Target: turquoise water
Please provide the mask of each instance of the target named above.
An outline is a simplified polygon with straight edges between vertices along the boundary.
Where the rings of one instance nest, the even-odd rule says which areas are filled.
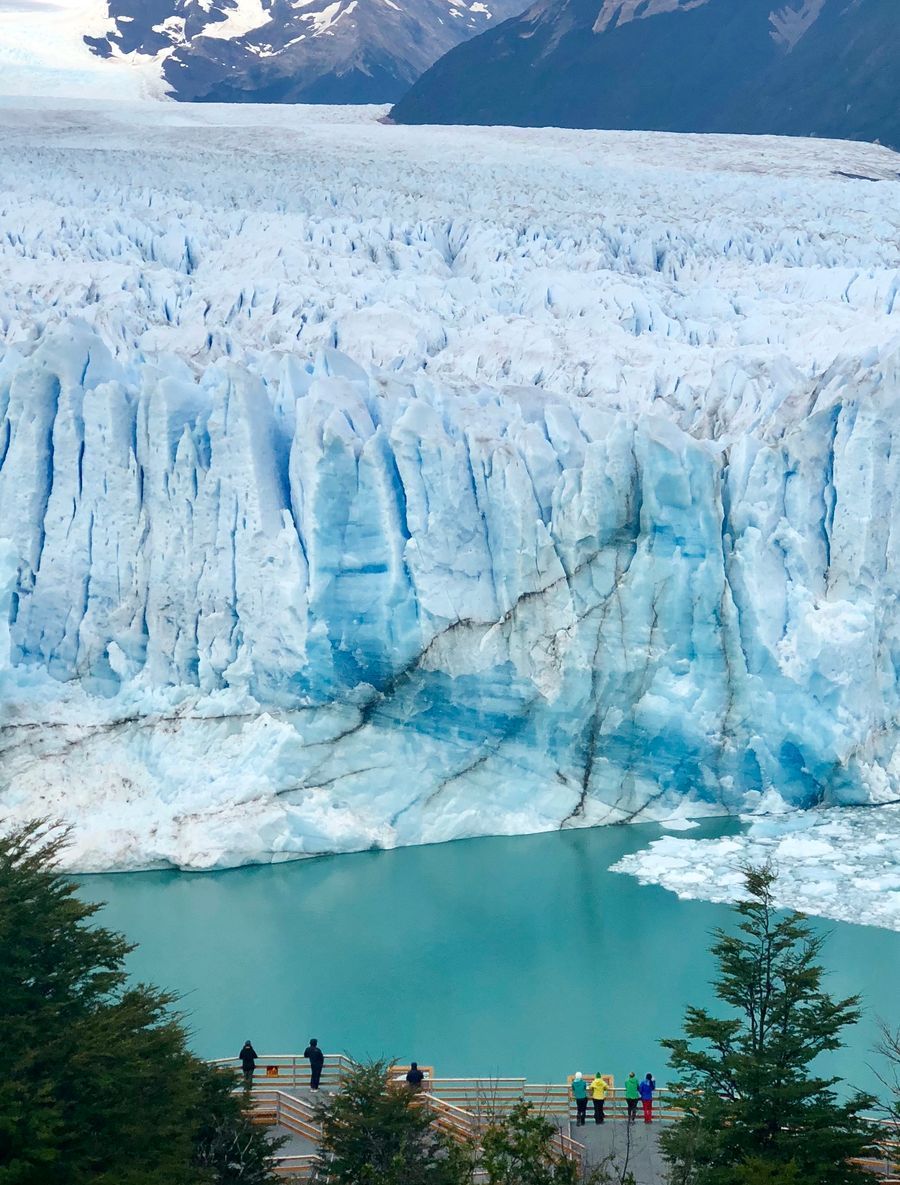
[[[232,1056],[248,1036],[261,1052],[296,1052],[314,1035],[328,1051],[415,1058],[445,1076],[505,1075],[557,1081],[575,1070],[666,1075],[657,1038],[677,1035],[685,1005],[712,1003],[708,932],[731,921],[727,907],[680,901],[672,894],[607,870],[621,855],[644,846],[660,833],[657,827],[631,826],[461,842],[203,874],[164,872],[84,878],[84,896],[108,903],[100,919],[141,945],[130,959],[134,975],[180,991],[199,1055]],[[831,992],[864,994],[868,1018],[853,1032],[853,1047],[833,1056],[833,1069],[854,1084],[874,1090],[875,1014],[899,1021],[900,933],[825,922],[831,934],[825,954]],[[719,835],[735,825],[709,822],[691,836]]]

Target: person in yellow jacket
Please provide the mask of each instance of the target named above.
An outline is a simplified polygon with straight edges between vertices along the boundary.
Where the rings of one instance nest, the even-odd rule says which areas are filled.
[[[598,1071],[594,1079],[590,1084],[589,1090],[593,1103],[595,1123],[600,1124],[604,1123],[605,1116],[604,1111],[605,1102],[609,1089],[608,1084]]]

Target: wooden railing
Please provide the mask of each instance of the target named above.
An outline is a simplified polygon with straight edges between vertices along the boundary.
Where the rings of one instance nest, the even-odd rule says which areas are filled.
[[[523,1099],[531,1103],[536,1111],[547,1116],[556,1116],[574,1121],[577,1110],[567,1083],[532,1083],[523,1078],[504,1077],[464,1078],[435,1077],[432,1067],[420,1066],[426,1076],[422,1089],[435,1098],[479,1116],[504,1114]],[[308,1088],[310,1079],[309,1063],[302,1055],[268,1054],[259,1057],[252,1084],[254,1094],[258,1089],[291,1090]],[[347,1071],[354,1063],[344,1054],[326,1054],[319,1086],[325,1091],[339,1088]],[[622,1088],[612,1088],[605,1102],[606,1119],[623,1119],[627,1112]],[[659,1089],[654,1100],[654,1119],[668,1121],[678,1116],[671,1105],[669,1092]],[[240,1066],[235,1059],[218,1059],[214,1064],[233,1072],[238,1082],[243,1081]],[[396,1066],[394,1075],[402,1080],[408,1066]]]
[[[435,1078],[432,1067],[420,1066],[427,1076],[422,1085],[421,1097],[434,1111],[436,1125],[452,1138],[463,1141],[476,1140],[491,1120],[506,1113],[523,1098],[531,1103],[538,1112],[563,1124],[575,1121],[576,1109],[568,1083],[534,1084],[523,1078]],[[279,1055],[261,1056],[252,1081],[252,1113],[259,1117],[270,1117],[272,1121],[317,1145],[321,1134],[311,1104],[289,1092],[293,1089],[307,1089],[310,1078],[309,1062],[300,1055]],[[869,1172],[880,1185],[900,1185],[900,1125],[879,1119],[886,1137],[877,1144],[872,1156],[854,1161]],[[280,1174],[298,1181],[311,1180],[316,1157],[312,1155],[278,1156],[275,1167]],[[320,1084],[324,1090],[338,1090],[353,1062],[344,1054],[326,1054]],[[659,1088],[654,1097],[653,1116],[655,1121],[672,1122],[681,1114],[673,1105],[673,1092]],[[623,1088],[612,1087],[605,1098],[605,1120],[625,1121],[627,1109]],[[560,1126],[559,1147],[566,1154],[580,1160],[585,1149]],[[219,1059],[214,1064],[234,1072],[237,1086],[243,1079],[237,1059]],[[397,1066],[394,1074],[402,1081],[408,1067]],[[588,1123],[593,1123],[593,1114],[589,1106]],[[643,1117],[639,1107],[638,1122]]]
[[[497,1116],[497,1109],[478,1114],[449,1102],[434,1094],[423,1092],[421,1097],[431,1108],[435,1117],[435,1126],[446,1133],[449,1137],[461,1143],[478,1145],[485,1130]],[[570,1136],[567,1132],[560,1128],[554,1141],[558,1149],[563,1155],[579,1161],[583,1158],[585,1147]]]
[[[308,1061],[301,1055],[269,1054],[260,1056],[253,1077],[253,1087],[268,1086],[275,1089],[286,1088],[308,1088],[310,1081],[310,1069]],[[343,1054],[327,1054],[323,1066],[320,1085],[324,1090],[340,1088],[344,1074],[354,1063]],[[211,1064],[232,1071],[239,1082],[243,1080],[240,1064],[235,1058],[217,1059]]]
[[[434,1115],[434,1125],[457,1142],[466,1143],[477,1140],[479,1129],[478,1121],[472,1113],[424,1091],[419,1096],[430,1108]]]
[[[282,1091],[260,1088],[253,1090],[249,1110],[252,1117],[276,1124],[303,1137],[314,1144],[318,1144],[322,1133],[321,1128],[316,1120],[314,1109],[306,1102]]]
[[[854,1160],[856,1164],[873,1174],[881,1185],[900,1185],[900,1124],[893,1120],[888,1120],[878,1117],[869,1117],[871,1121],[877,1123],[885,1132],[883,1139],[880,1139],[873,1150],[874,1156]]]
[[[292,1181],[309,1181],[314,1178],[316,1165],[318,1159],[317,1155],[289,1155],[287,1156],[277,1156],[274,1161],[274,1168],[276,1173]]]

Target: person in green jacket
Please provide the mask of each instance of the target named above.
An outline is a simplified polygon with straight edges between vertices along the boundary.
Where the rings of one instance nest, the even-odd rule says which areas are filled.
[[[588,1098],[587,1085],[582,1073],[578,1072],[574,1077],[571,1088],[576,1104],[576,1125],[580,1126],[585,1124]]]
[[[639,1085],[634,1071],[631,1071],[625,1083],[625,1096],[627,1107],[627,1118],[629,1123],[635,1122],[638,1102],[640,1097],[639,1092]]]

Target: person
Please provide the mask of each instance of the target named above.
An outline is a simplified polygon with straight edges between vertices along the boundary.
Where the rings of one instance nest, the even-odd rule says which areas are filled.
[[[318,1045],[318,1040],[311,1038],[303,1056],[309,1060],[310,1064],[310,1089],[314,1091],[318,1091],[324,1060],[324,1055]]]
[[[636,1121],[637,1104],[640,1097],[639,1086],[635,1072],[631,1071],[625,1083],[625,1096],[627,1107],[627,1118],[630,1123]]]
[[[406,1081],[412,1090],[419,1090],[424,1079],[425,1075],[418,1067],[417,1062],[412,1061],[409,1072],[406,1075]]]
[[[249,1038],[244,1044],[239,1052],[238,1057],[241,1062],[244,1079],[244,1088],[249,1091],[251,1087],[255,1069],[256,1060],[258,1056]]]
[[[608,1091],[608,1084],[598,1071],[594,1079],[590,1085],[590,1093],[593,1101],[595,1124],[600,1124],[604,1123],[605,1117],[604,1111],[605,1101]]]
[[[653,1094],[656,1088],[656,1084],[651,1073],[647,1073],[645,1079],[641,1081],[638,1088],[642,1102],[644,1122],[648,1124],[652,1122],[652,1102]]]
[[[586,1120],[587,1100],[587,1084],[581,1072],[577,1072],[572,1082],[572,1093],[576,1103],[576,1125],[581,1126],[585,1124]]]

